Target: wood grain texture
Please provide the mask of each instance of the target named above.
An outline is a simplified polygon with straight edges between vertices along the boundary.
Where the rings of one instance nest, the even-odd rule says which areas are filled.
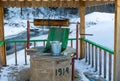
[[[85,2],[80,2],[83,4],[80,5],[80,38],[84,38],[85,36],[86,35],[81,35],[81,34],[85,34]],[[85,50],[84,47],[85,49],[85,44],[83,40],[80,40],[80,59],[84,58],[85,56]]]
[[[34,19],[34,25],[37,26],[69,26],[70,24],[69,19],[62,20],[52,19]]]
[[[3,9],[4,8],[0,7],[0,39],[1,41],[4,40],[4,14]],[[0,47],[0,61],[2,65],[6,65],[6,48],[5,47],[7,46],[4,45]]]
[[[86,6],[93,6],[98,5],[105,4],[113,2],[115,2],[115,0],[1,0],[0,2],[0,6],[3,7],[65,7],[69,8],[67,7],[72,8],[79,8],[79,5],[83,3],[79,3],[81,2],[85,2]]]
[[[115,7],[115,23],[114,36],[114,81],[120,81],[120,75],[119,77],[120,73],[120,0],[116,0]]]

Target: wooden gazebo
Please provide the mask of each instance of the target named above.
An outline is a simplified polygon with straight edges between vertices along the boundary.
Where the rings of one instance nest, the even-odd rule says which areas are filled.
[[[54,8],[58,7],[75,8],[79,8],[80,10],[80,32],[81,34],[85,34],[85,8],[89,6],[101,5],[102,4],[115,3],[115,24],[114,29],[115,27],[114,36],[114,60],[115,58],[114,63],[114,81],[120,81],[120,76],[119,78],[120,72],[120,35],[119,37],[120,33],[120,0],[0,0],[0,40],[3,41],[4,39],[4,13],[3,8],[10,7],[56,7]],[[0,46],[0,60],[2,65],[6,65],[6,50],[5,50],[6,48],[4,44],[1,48]],[[84,58],[84,43],[81,39],[80,48],[81,46],[80,51],[81,49],[80,53],[80,57],[83,58]],[[84,36],[82,35],[79,37],[84,38]]]

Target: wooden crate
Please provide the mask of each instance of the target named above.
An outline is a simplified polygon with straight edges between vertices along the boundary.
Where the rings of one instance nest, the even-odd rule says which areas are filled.
[[[65,56],[52,56],[54,57],[50,56],[43,56],[45,55],[41,56],[36,55],[32,56],[31,55],[30,60],[31,65],[30,68],[31,76],[30,81],[71,81],[71,57]]]

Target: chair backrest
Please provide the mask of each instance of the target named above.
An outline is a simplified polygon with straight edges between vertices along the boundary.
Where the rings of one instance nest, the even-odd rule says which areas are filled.
[[[69,28],[50,28],[48,36],[48,39],[46,45],[46,49],[49,50],[51,49],[50,42],[51,41],[60,41],[62,43],[61,47],[62,51],[66,49],[68,41],[69,32]]]

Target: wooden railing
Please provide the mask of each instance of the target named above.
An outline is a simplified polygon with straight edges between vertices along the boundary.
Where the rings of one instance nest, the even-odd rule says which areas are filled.
[[[99,73],[99,75],[105,78],[109,81],[112,81],[113,77],[113,67],[114,69],[113,63],[113,59],[114,51],[112,51],[112,50],[105,47],[89,40],[84,38],[79,38],[79,40],[83,40],[85,44],[85,48],[84,46],[85,52],[85,62],[87,62],[89,66],[90,64],[93,69],[94,67],[94,71]],[[0,46],[2,46],[5,42],[5,44],[10,43],[14,43],[14,47],[15,61],[15,65],[18,65],[17,52],[17,45],[15,44],[20,43],[24,43],[24,55],[25,61],[24,59],[25,65],[27,65],[27,61],[26,46],[27,40],[7,40],[5,41],[0,41]],[[30,43],[33,43],[33,47],[36,47],[36,43],[39,42],[40,42],[44,44],[41,46],[45,46],[47,40],[30,40]],[[69,41],[68,40],[70,46],[73,47],[74,44],[73,43],[74,40],[75,42],[76,38],[70,38]]]
[[[112,50],[105,47],[89,40],[84,38],[80,39],[83,40],[84,40],[85,44],[85,62],[87,62],[89,66],[90,64],[93,69],[94,67],[95,72],[98,71],[98,74],[103,77],[107,79],[107,81],[112,81],[113,79],[113,66],[114,68],[113,64],[114,66],[113,62],[114,58],[113,60],[114,51],[112,51]]]
[[[24,59],[25,65],[29,64],[27,62],[27,51],[26,53],[27,45],[27,40],[7,40],[3,42],[6,44],[11,43],[15,44],[14,45],[14,49],[15,59],[15,65],[18,65],[18,61],[17,57],[18,59],[17,54],[17,47],[20,47],[16,44],[20,43],[24,45],[23,47],[24,51]],[[30,40],[30,43],[34,44],[31,46],[36,47],[36,43],[38,42],[42,42],[44,44],[41,46],[45,46],[45,42],[48,40]]]
[[[17,47],[20,47],[16,44],[21,43],[24,45],[24,49],[23,47],[24,51],[24,59],[25,65],[29,64],[27,62],[27,55],[26,51],[27,47],[27,40],[7,40],[5,41],[0,41],[0,46],[2,46],[4,44],[13,43],[14,44],[14,48],[15,60],[15,65],[18,65],[18,59],[19,61],[17,54],[18,50],[17,52]],[[45,46],[47,41],[48,40],[30,40],[30,43],[34,44],[30,46],[35,47],[36,47],[36,43],[43,43],[37,46]],[[75,38],[71,38],[71,40],[70,38],[68,42],[70,43],[71,47],[73,47],[73,41],[77,40]]]

